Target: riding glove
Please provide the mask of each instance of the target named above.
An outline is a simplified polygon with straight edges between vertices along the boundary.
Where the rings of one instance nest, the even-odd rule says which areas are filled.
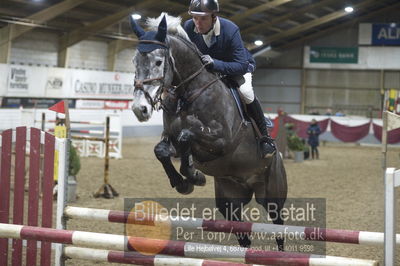
[[[214,62],[213,58],[209,55],[202,55],[201,58],[202,63],[205,65],[206,65],[207,69],[212,69],[213,67]]]

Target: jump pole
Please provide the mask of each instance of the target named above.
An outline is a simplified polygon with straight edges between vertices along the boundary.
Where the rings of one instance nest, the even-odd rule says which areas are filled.
[[[79,259],[103,262],[121,263],[128,264],[162,266],[174,266],[178,265],[193,266],[244,266],[249,264],[238,263],[222,261],[208,260],[188,258],[164,255],[144,255],[138,252],[128,252],[104,250],[100,249],[84,248],[69,246],[64,248],[64,255],[69,259]]]
[[[139,247],[142,252],[152,252],[156,246],[160,254],[184,257],[203,258],[240,259],[241,263],[253,263],[265,265],[295,265],[304,266],[351,265],[364,266],[362,265],[375,266],[379,265],[377,261],[360,259],[297,253],[274,251],[257,250],[235,246],[229,246],[179,241],[154,239],[138,237],[129,237],[122,235],[118,235],[57,229],[18,225],[0,223],[0,237],[4,238],[25,239],[74,245],[81,247],[86,247],[104,249],[109,249],[119,251],[135,251],[135,247]]]
[[[136,215],[135,212],[114,211],[110,210],[67,206],[64,211],[64,216],[68,219],[73,219],[94,220],[99,221],[129,224],[138,224],[151,226],[155,224],[168,223],[174,228],[179,227],[186,229],[195,230],[201,227],[204,231],[233,233],[237,232],[250,233],[263,233],[276,234],[280,233],[285,234],[294,233],[298,235],[304,236],[304,240],[353,244],[376,246],[383,246],[384,242],[384,233],[378,232],[358,231],[309,227],[282,225],[278,225],[262,223],[243,222],[222,220],[207,220],[200,218],[191,218],[175,216],[166,218],[165,216],[146,214],[144,217],[142,213]],[[395,243],[400,246],[400,234],[397,233]],[[315,239],[314,235],[320,235],[323,237]]]

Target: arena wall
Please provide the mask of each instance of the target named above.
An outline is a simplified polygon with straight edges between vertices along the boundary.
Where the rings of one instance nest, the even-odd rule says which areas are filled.
[[[375,47],[367,45],[359,45],[360,40],[366,37],[364,33],[359,31],[361,24],[355,24],[349,27],[335,32],[307,43],[302,46],[291,47],[278,52],[266,53],[257,58],[258,68],[254,76],[255,89],[266,110],[281,108],[289,113],[317,113],[324,114],[328,108],[334,112],[341,111],[348,115],[359,115],[369,117],[379,117],[383,98],[383,91],[390,89],[400,89],[400,51],[397,46]],[[334,64],[310,63],[310,47],[358,47],[358,62],[354,64],[332,63]]]
[[[315,40],[277,50],[273,49],[257,57],[257,69],[254,75],[254,86],[256,94],[261,101],[265,112],[275,112],[280,108],[289,113],[317,113],[324,114],[329,107],[333,113],[340,111],[347,115],[359,115],[369,117],[379,117],[382,101],[382,94],[384,90],[393,89],[400,89],[400,53],[398,47],[373,47],[364,44],[360,45],[359,39],[366,39],[360,30],[360,24],[354,24],[346,28],[332,32]],[[82,76],[90,75],[90,71],[98,72],[102,75],[116,76],[126,72],[128,78],[133,84],[133,65],[131,61],[134,51],[133,47],[124,49],[115,55],[114,72],[106,71],[110,68],[108,64],[109,44],[100,38],[94,38],[77,43],[68,49],[67,67],[60,71],[67,73],[72,69]],[[56,68],[59,47],[58,40],[58,34],[38,29],[23,35],[14,41],[12,45],[10,65],[0,65],[0,72],[3,76],[7,68],[21,65],[42,68]],[[358,47],[359,57],[357,64],[318,64],[309,62],[309,49],[316,46],[329,47]],[[54,97],[44,92],[39,87],[29,94],[14,95],[7,90],[8,77],[0,79],[0,97],[28,97],[45,98]],[[61,96],[73,99],[108,99],[108,95],[78,95],[64,92]],[[112,98],[118,100],[130,100],[132,96],[128,95],[118,95]],[[369,21],[381,21],[387,18],[373,18]],[[64,83],[69,83],[67,78]],[[68,91],[73,91],[72,86]]]

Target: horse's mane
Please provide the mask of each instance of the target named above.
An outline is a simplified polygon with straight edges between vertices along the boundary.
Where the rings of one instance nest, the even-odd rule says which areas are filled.
[[[187,34],[181,25],[181,17],[177,17],[171,16],[164,12],[158,17],[156,18],[147,18],[146,23],[146,25],[149,31],[157,31],[158,26],[163,16],[165,15],[166,17],[167,24],[168,34],[181,37],[189,41],[191,41],[190,40]]]

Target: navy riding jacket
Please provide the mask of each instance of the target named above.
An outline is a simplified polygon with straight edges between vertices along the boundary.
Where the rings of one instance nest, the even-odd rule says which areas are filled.
[[[196,45],[203,54],[208,54],[214,59],[213,70],[222,74],[232,76],[243,75],[249,72],[254,72],[255,68],[255,61],[249,51],[244,47],[238,26],[229,20],[219,17],[220,25],[220,35],[212,37],[211,44],[209,48],[204,41],[201,33],[195,33],[195,25],[192,19],[188,20],[184,23],[184,28],[192,42],[196,44]]]

